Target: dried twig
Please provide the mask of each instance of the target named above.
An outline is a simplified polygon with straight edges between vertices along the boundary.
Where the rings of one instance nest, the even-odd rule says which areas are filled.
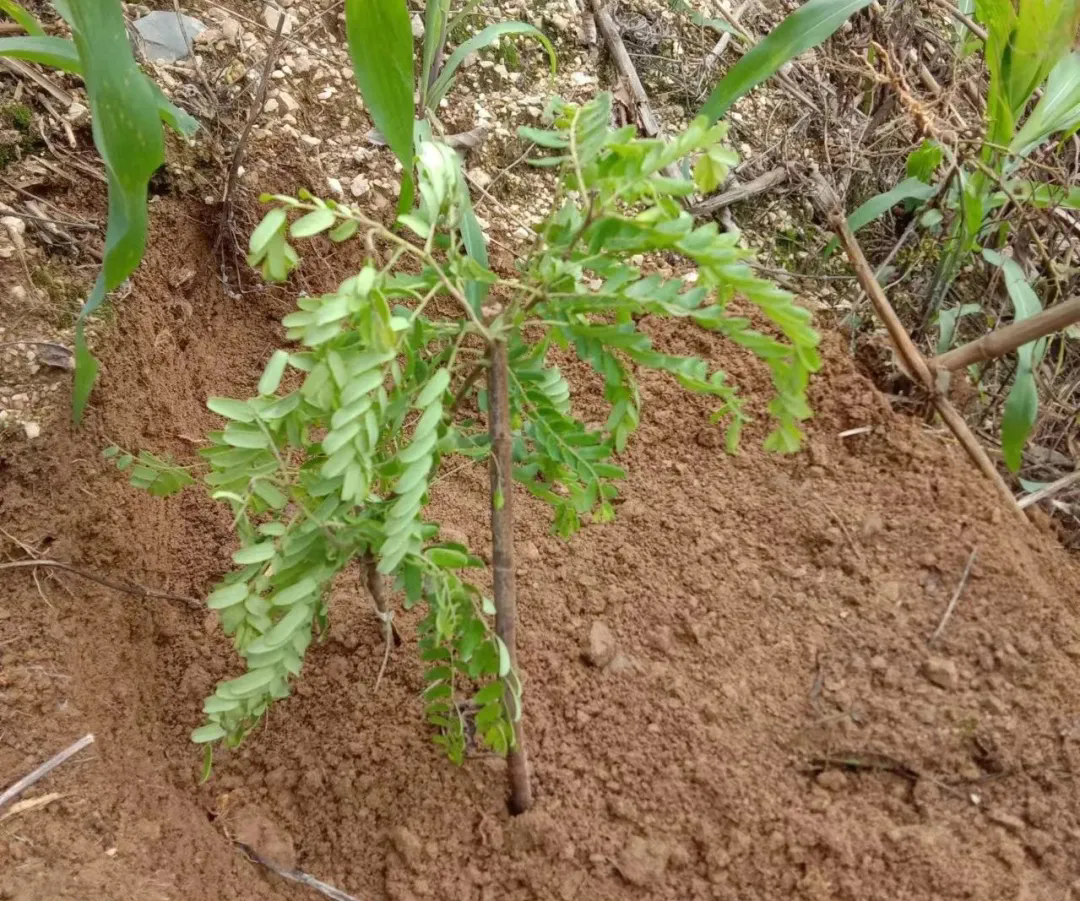
[[[651,139],[660,136],[660,127],[651,107],[648,96],[622,39],[620,31],[608,9],[601,5],[601,0],[591,0],[597,23],[611,57],[619,73],[626,81],[633,101],[636,108],[637,118],[643,132]],[[662,170],[666,176],[674,178],[678,177],[677,167],[669,165]]]
[[[955,590],[935,630],[928,640],[928,645],[932,645],[941,634],[950,618],[966,584],[977,555],[977,548],[973,548]]]
[[[23,813],[46,806],[51,803],[64,797],[62,793],[52,792],[47,794],[28,799],[14,803],[7,812],[0,816],[0,823],[1,823],[21,813]]]
[[[741,202],[757,194],[762,193],[786,182],[788,178],[788,169],[782,165],[768,171],[747,183],[733,187],[723,193],[707,199],[689,209],[691,215],[700,216],[709,214],[736,203]]]
[[[1074,484],[1080,481],[1080,469],[1077,470],[1062,477],[1034,492],[1026,495],[1019,499],[1018,504],[1021,509],[1025,509],[1060,492]]]
[[[935,4],[945,11],[958,22],[962,24],[984,42],[987,38],[987,31],[961,11],[948,0],[932,0]]]
[[[274,40],[267,54],[260,82],[246,122],[239,138],[232,157],[223,197],[223,204],[216,245],[220,245],[229,222],[232,196],[240,167],[252,129],[262,111],[269,81],[282,43],[282,34],[287,16],[283,11],[279,16]]]
[[[116,582],[83,570],[64,562],[47,559],[35,559],[0,563],[0,571],[15,568],[29,568],[44,567],[58,569],[81,577],[109,588],[142,598],[170,600],[183,602],[192,607],[202,609],[202,603],[194,598],[157,591],[137,584]]]
[[[933,358],[928,361],[931,368],[947,371],[959,370],[969,365],[1002,356],[1029,342],[1062,329],[1073,323],[1080,322],[1080,297],[1074,297],[1028,318],[996,330],[964,345]]]
[[[358,901],[358,899],[298,869],[286,869],[259,854],[255,849],[241,842],[234,842],[254,861],[264,866],[283,878],[306,886],[313,889],[334,901]]]
[[[0,808],[16,798],[47,775],[54,769],[65,762],[81,750],[94,742],[94,734],[87,734],[64,750],[55,755],[29,774],[12,785],[0,795]]]
[[[885,326],[903,364],[914,379],[921,384],[930,396],[941,417],[979,469],[992,481],[1001,497],[1006,500],[1010,509],[1027,522],[1008,486],[963,418],[937,386],[934,375],[926,360],[914,344],[885,295],[848,224],[835,193],[818,172],[814,172],[819,201],[827,213],[829,222],[844,248],[861,286],[870,299],[878,316]]]
[[[714,46],[703,59],[703,76],[708,75],[724,53],[732,38],[732,32],[725,31]],[[739,24],[739,19],[754,0],[746,0],[730,15],[729,20],[733,27]]]

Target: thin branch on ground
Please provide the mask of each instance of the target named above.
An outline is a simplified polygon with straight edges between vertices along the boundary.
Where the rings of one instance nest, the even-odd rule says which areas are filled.
[[[358,901],[360,900],[298,869],[286,869],[259,854],[255,849],[241,842],[234,842],[254,861],[269,869],[283,878],[306,886],[335,901]]]
[[[788,180],[788,171],[786,166],[778,166],[768,171],[747,183],[735,186],[718,195],[709,198],[693,206],[688,210],[692,215],[703,216],[767,191],[784,183]]]
[[[1077,470],[1058,479],[1035,492],[1026,495],[1019,499],[1018,504],[1022,510],[1043,500],[1048,499],[1080,481],[1080,469]]]
[[[13,784],[0,795],[0,809],[16,798],[47,775],[54,769],[62,764],[84,748],[94,742],[94,734],[87,734],[64,750],[58,753],[29,774]]]
[[[43,567],[57,569],[73,574],[115,590],[146,599],[158,599],[182,602],[194,608],[202,609],[202,604],[198,599],[159,591],[132,583],[117,582],[86,571],[64,562],[48,559],[29,560],[0,563],[0,571],[17,568],[30,568]]]
[[[932,645],[944,630],[951,616],[967,582],[977,555],[977,548],[973,548],[955,590],[936,628],[928,641],[928,645]]]

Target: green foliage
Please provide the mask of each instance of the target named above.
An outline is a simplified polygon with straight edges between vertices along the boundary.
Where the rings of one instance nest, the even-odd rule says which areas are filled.
[[[450,87],[458,69],[469,53],[475,52],[494,43],[504,36],[517,35],[526,35],[535,37],[542,45],[548,54],[552,75],[556,68],[556,57],[552,44],[540,30],[526,23],[516,22],[500,22],[488,26],[457,47],[447,60],[442,71],[435,80],[428,97],[428,105],[430,109],[435,109]]]
[[[0,0],[0,11],[10,17],[21,26],[31,37],[45,37],[44,30],[34,16],[18,3],[13,0]]]
[[[404,0],[347,0],[345,5],[347,34],[357,85],[375,124],[408,173],[412,168],[414,105],[413,97],[412,36],[408,11]]]
[[[1038,410],[1038,393],[1035,371],[1045,352],[1047,339],[1043,338],[1020,347],[1017,352],[1018,364],[1004,407],[1002,427],[1002,449],[1006,464],[1011,471],[1017,472],[1022,462],[1022,450],[1035,423]],[[983,256],[989,264],[1001,267],[1004,273],[1006,288],[1014,307],[1014,321],[1019,321],[1037,314],[1042,308],[1040,301],[1028,282],[1020,265],[1013,260],[989,250],[983,250]]]
[[[521,715],[521,681],[488,621],[494,607],[462,574],[482,562],[461,546],[438,540],[439,527],[423,515],[442,462],[449,454],[486,462],[492,450],[488,432],[471,410],[486,411],[486,390],[475,383],[485,362],[476,349],[506,342],[513,478],[552,508],[554,531],[569,538],[588,520],[610,522],[624,470],[615,461],[639,422],[641,401],[635,375],[641,367],[669,372],[685,389],[715,398],[733,450],[747,415],[737,389],[703,359],[661,353],[637,324],[643,315],[680,319],[726,336],[765,361],[773,375],[771,448],[788,452],[799,445],[809,373],[818,368],[817,335],[791,295],[754,275],[734,235],[720,233],[714,224],[697,226],[678,201],[694,184],[662,177],[663,168],[696,154],[729,160],[715,149],[726,131],[700,118],[672,142],[636,138],[633,127],[611,131],[611,97],[605,93],[583,107],[556,102],[555,130],[528,134],[557,153],[536,163],[561,165],[562,183],[554,210],[538,230],[541,239],[513,277],[501,277],[484,265],[483,234],[468,225],[468,197],[456,154],[438,142],[422,141],[417,152],[419,204],[398,220],[414,238],[401,237],[359,211],[334,201],[280,196],[257,230],[262,247],[284,232],[293,213],[292,235],[324,233],[339,241],[363,235],[367,247],[384,247],[329,295],[301,298],[283,321],[287,339],[301,346],[272,355],[251,399],[211,398],[209,408],[226,420],[203,452],[210,495],[230,506],[240,543],[232,571],[207,598],[247,665],[246,674],[222,683],[204,705],[207,722],[192,735],[195,742],[238,744],[300,673],[306,648],[326,627],[326,594],[336,575],[357,557],[370,559],[404,596],[406,606],[425,604],[419,647],[427,665],[426,714],[448,758],[461,762],[469,733],[498,754],[514,746],[513,722]],[[574,354],[602,375],[609,415],[601,425],[587,425],[574,414],[569,385],[551,358],[556,349]],[[680,258],[692,276],[669,277],[641,272],[630,259],[652,252]],[[765,330],[729,306],[737,294],[758,311]],[[470,284],[494,291],[483,308],[470,299]]]
[[[969,304],[941,311],[941,305],[966,260],[978,250],[991,265],[1002,266],[1017,320],[1038,311],[1040,301],[1017,263],[983,247],[984,241],[1001,248],[1009,239],[1008,222],[995,213],[1009,202],[1040,208],[1055,206],[1080,209],[1080,192],[1075,188],[1034,181],[1017,175],[1031,155],[1058,134],[1068,135],[1080,126],[1080,53],[1069,49],[1080,20],[1080,2],[1072,0],[975,0],[974,11],[988,32],[983,52],[990,76],[987,100],[987,126],[978,156],[957,159],[949,148],[926,140],[907,159],[907,178],[890,190],[869,199],[848,218],[852,229],[871,223],[901,201],[923,210],[917,222],[924,228],[943,230],[944,246],[928,299],[927,317],[937,313],[940,348],[947,349],[952,342],[958,318],[973,312]],[[1039,405],[1034,369],[1042,355],[1034,344],[1019,351],[1018,365],[1005,407],[1002,438],[1007,466],[1014,471],[1020,465],[1022,448],[1033,426]],[[952,163],[944,184],[933,179],[946,157]],[[933,197],[941,197],[931,208],[922,206]],[[827,254],[837,245],[834,238],[825,249]],[[1032,107],[1032,100],[1041,88],[1042,96]]]
[[[742,57],[725,75],[712,91],[700,113],[711,123],[723,116],[736,100],[773,75],[784,65],[806,51],[821,44],[833,34],[855,13],[867,6],[871,0],[809,0],[788,16],[761,41]]]
[[[103,267],[76,323],[73,409],[75,420],[80,421],[99,367],[87,347],[84,330],[85,320],[136,268],[145,249],[147,225],[146,197],[149,178],[164,161],[163,121],[186,134],[194,132],[196,121],[169,103],[157,86],[138,68],[131,50],[120,0],[54,0],[54,5],[71,29],[74,40],[46,37],[40,24],[12,2],[3,7],[33,36],[0,39],[0,54],[34,61],[83,77],[91,107],[94,141],[105,165],[108,183],[108,217]]]

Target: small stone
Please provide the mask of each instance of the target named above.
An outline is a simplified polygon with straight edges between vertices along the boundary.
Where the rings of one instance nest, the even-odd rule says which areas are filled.
[[[296,867],[296,852],[291,838],[261,807],[251,805],[242,808],[228,818],[228,827],[233,839],[251,848],[268,861],[285,870],[290,870]]]
[[[279,23],[279,19],[284,16],[284,23],[282,26],[282,34],[287,35],[291,34],[295,23],[295,18],[292,13],[285,13],[268,5],[263,9],[263,21],[266,26],[276,33]]]
[[[322,139],[308,134],[301,134],[300,137],[301,142],[307,146],[313,148],[317,147],[322,144]]]
[[[493,71],[498,75],[503,78],[509,78],[509,73],[505,65],[500,62],[493,67]]]
[[[327,184],[330,191],[334,194],[339,196],[343,195],[344,191],[341,181],[334,177],[327,177]]]
[[[586,646],[583,651],[583,657],[590,664],[599,668],[603,668],[609,665],[615,657],[617,650],[617,641],[612,631],[603,621],[596,620],[591,627]]]
[[[635,836],[628,841],[620,853],[616,862],[616,868],[621,876],[630,884],[641,887],[659,884],[663,879],[670,857],[670,848],[664,843]]]
[[[530,562],[538,562],[541,558],[541,552],[534,542],[528,541],[521,544],[521,556],[523,560]]]
[[[390,841],[394,848],[409,868],[414,870],[418,868],[423,856],[423,847],[418,837],[405,826],[398,826],[390,831]]]
[[[959,684],[959,672],[955,663],[951,660],[945,658],[933,657],[926,661],[923,667],[923,674],[931,683],[945,690],[955,690]]]
[[[350,192],[353,196],[358,198],[366,194],[370,189],[370,181],[362,174],[358,174],[352,180],[350,184]]]
[[[280,109],[280,104],[278,100],[274,98],[269,98],[264,104],[263,109],[264,113],[271,114],[276,112]]]
[[[425,26],[422,17],[417,13],[412,16],[410,21],[413,38],[419,40],[423,38],[425,33]]]
[[[809,449],[809,457],[812,464],[819,467],[827,468],[830,461],[828,450],[824,445],[818,442],[811,442]]]
[[[867,516],[862,525],[861,529],[863,537],[870,538],[880,533],[884,528],[883,518],[876,512]]]
[[[473,168],[468,171],[469,178],[480,188],[485,189],[491,184],[492,180],[491,176],[480,168]]]
[[[1020,817],[1001,811],[987,810],[986,815],[989,820],[1013,832],[1021,832],[1025,830],[1025,823]]]
[[[218,27],[223,39],[230,42],[235,42],[242,32],[241,24],[237,20],[226,17],[220,22]]]
[[[837,769],[828,769],[820,773],[815,780],[818,785],[827,790],[833,792],[838,792],[847,788],[848,782],[846,775],[841,771]]]
[[[78,127],[89,121],[90,117],[90,111],[84,104],[74,101],[70,105],[64,114],[64,118],[72,125]]]
[[[721,443],[721,436],[718,430],[712,426],[698,430],[695,439],[697,444],[702,447],[711,449],[719,447]]]
[[[41,426],[37,423],[32,421],[28,421],[23,424],[23,427],[27,440],[33,440],[39,437],[41,433]]]

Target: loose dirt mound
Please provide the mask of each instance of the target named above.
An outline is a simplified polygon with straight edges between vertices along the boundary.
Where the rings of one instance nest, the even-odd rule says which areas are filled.
[[[644,376],[645,413],[616,524],[589,528],[568,547],[550,536],[543,512],[522,499],[519,538],[523,660],[538,804],[513,821],[504,813],[502,761],[480,757],[457,769],[437,757],[421,718],[422,671],[410,646],[396,652],[378,694],[372,691],[381,655],[381,636],[357,581],[338,584],[330,640],[312,650],[297,691],[237,753],[217,760],[210,783],[197,787],[198,755],[187,736],[214,681],[238,670],[237,661],[204,609],[123,595],[70,576],[9,569],[0,582],[0,787],[90,730],[98,741],[28,793],[61,792],[61,800],[0,820],[0,899],[261,899],[310,896],[256,866],[228,839],[247,809],[304,870],[363,899],[915,899],[1080,898],[1080,861],[1066,850],[1080,838],[1080,638],[1075,569],[1048,534],[1012,524],[957,449],[919,424],[897,417],[839,349],[826,345],[827,371],[816,382],[809,451],[785,459],[758,450],[764,427],[751,429],[740,457],[725,457],[702,404],[660,377]],[[227,514],[195,491],[161,502],[133,490],[99,456],[108,443],[192,456],[191,442],[214,424],[205,396],[246,392],[278,337],[282,295],[224,296],[209,263],[181,294],[168,287],[170,271],[187,260],[212,258],[191,209],[168,203],[157,213],[155,247],[173,249],[146,262],[103,355],[105,370],[87,427],[74,432],[57,422],[36,446],[0,450],[0,516],[7,558],[44,555],[198,598],[229,565]],[[483,468],[449,468],[432,513],[481,551],[486,548]],[[655,335],[664,350],[700,352],[724,365],[746,390],[764,389],[760,368],[707,334],[668,325]],[[600,622],[618,643],[613,661],[600,670],[581,657]],[[978,554],[955,610],[933,648],[927,646],[974,548]]]

